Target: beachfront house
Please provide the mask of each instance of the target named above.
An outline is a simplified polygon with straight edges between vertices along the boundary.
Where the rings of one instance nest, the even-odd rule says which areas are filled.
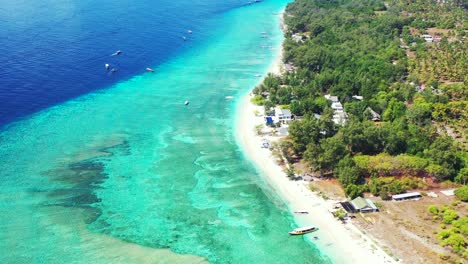
[[[374,212],[378,211],[378,209],[375,205],[370,199],[366,199],[361,197],[358,197],[351,201],[351,204],[356,211],[359,212],[365,213],[368,212]]]
[[[418,192],[409,192],[411,193],[406,193],[394,195],[392,195],[392,200],[396,201],[411,200],[418,199],[422,197],[422,195]]]
[[[350,213],[356,213],[360,212],[363,213],[372,212],[376,212],[379,210],[378,209],[375,205],[370,199],[366,199],[361,197],[358,197],[353,200],[349,202],[342,202],[341,204],[346,211]]]
[[[372,121],[376,122],[381,120],[381,116],[371,108],[369,107],[368,106],[364,112],[366,114],[367,114]]]
[[[293,120],[293,116],[290,110],[288,109],[282,109],[282,108],[277,106],[276,108],[275,106],[275,123],[288,123],[292,121]]]

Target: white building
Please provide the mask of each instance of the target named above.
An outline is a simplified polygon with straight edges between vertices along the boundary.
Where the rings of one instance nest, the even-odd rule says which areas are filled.
[[[333,122],[336,124],[342,125],[346,122],[348,117],[347,114],[343,111],[340,112],[336,111],[335,112],[333,116]]]
[[[426,42],[433,42],[433,36],[427,34],[420,36],[425,39]]]
[[[328,94],[324,96],[326,99],[332,102],[331,107],[334,111],[333,120],[335,124],[343,125],[346,121],[348,117],[346,113],[345,111],[344,113],[344,108],[337,96],[333,96],[329,94]]]
[[[333,102],[331,106],[332,109],[336,111],[343,111],[344,109],[341,103],[339,102]]]
[[[300,43],[298,42],[303,42],[303,38],[302,35],[301,35],[297,33],[296,33],[292,35],[292,38],[295,42]]]
[[[291,111],[288,109],[283,109],[279,107],[275,107],[275,123],[281,122],[282,123],[287,123],[291,122],[293,117]]]
[[[329,94],[328,94],[324,96],[326,99],[332,101],[332,103],[337,102],[339,102],[339,100],[337,96],[333,96]]]

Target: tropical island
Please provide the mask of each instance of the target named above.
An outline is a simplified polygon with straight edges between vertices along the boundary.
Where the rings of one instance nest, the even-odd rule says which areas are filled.
[[[258,138],[256,147],[269,149],[269,154],[282,169],[284,178],[288,177],[292,185],[306,185],[315,196],[327,201],[328,211],[345,224],[356,227],[389,256],[394,260],[410,263],[465,263],[468,259],[467,241],[468,235],[468,151],[468,81],[466,73],[468,68],[467,45],[467,6],[462,1],[408,0],[383,1],[379,0],[344,0],[338,1],[316,0],[296,0],[285,9],[283,26],[285,37],[279,70],[269,74],[252,92],[250,101],[257,106],[248,109],[255,112],[255,122],[250,123]],[[271,169],[265,168],[270,178],[279,177]],[[285,181],[272,185],[285,186]],[[257,157],[257,163],[266,162]],[[307,202],[297,202],[306,207]]]

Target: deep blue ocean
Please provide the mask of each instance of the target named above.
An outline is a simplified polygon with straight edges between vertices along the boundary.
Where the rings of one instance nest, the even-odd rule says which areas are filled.
[[[302,237],[290,237],[287,232],[297,226],[287,206],[262,179],[261,173],[236,143],[234,123],[238,102],[260,79],[255,76],[266,74],[271,63],[276,59],[283,39],[278,16],[289,0],[267,0],[249,5],[245,1],[183,0],[172,1],[130,0],[18,0],[12,1],[0,0],[0,244],[0,263],[321,263],[330,263],[329,257],[310,241]],[[110,56],[118,50],[122,51],[121,55]],[[145,72],[146,67],[152,68],[155,72]],[[105,70],[107,64],[116,71]],[[267,32],[268,38],[262,38],[262,32]]]
[[[245,7],[246,0],[237,0],[221,1],[213,0],[171,1],[167,0],[149,1],[142,0],[132,1],[127,0],[75,1],[50,0],[44,1],[22,0],[18,1],[0,0],[0,126],[83,94],[108,87],[113,84],[144,72],[146,67],[156,67],[185,49],[192,48],[210,36],[205,26],[207,17],[215,16],[228,10]],[[119,70],[111,75],[104,69],[106,62]],[[118,50],[123,50],[121,56],[109,56]],[[189,43],[182,40],[184,36],[190,39]],[[188,34],[187,30],[193,30],[196,34]]]

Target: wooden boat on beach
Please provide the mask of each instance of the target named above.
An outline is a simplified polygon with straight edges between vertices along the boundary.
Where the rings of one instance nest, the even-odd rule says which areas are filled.
[[[294,214],[309,214],[309,212],[307,211],[294,211]]]
[[[307,226],[305,227],[297,228],[290,232],[288,233],[291,235],[302,235],[310,233],[317,231],[318,231],[318,228],[313,226]]]

